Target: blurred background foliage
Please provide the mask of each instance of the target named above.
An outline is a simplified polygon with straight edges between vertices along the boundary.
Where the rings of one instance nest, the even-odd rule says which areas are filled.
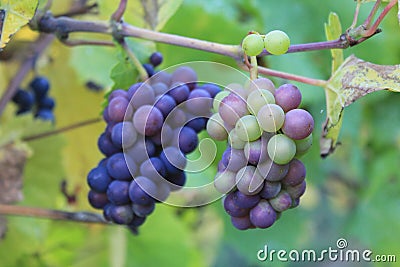
[[[346,238],[351,249],[370,249],[376,254],[395,254],[400,261],[400,176],[398,166],[400,159],[400,95],[387,92],[374,93],[357,101],[346,110],[340,137],[341,144],[334,154],[325,159],[319,157],[319,138],[322,124],[326,115],[323,89],[297,83],[303,94],[302,107],[307,108],[315,117],[314,144],[311,152],[303,158],[307,171],[307,190],[299,208],[288,211],[271,229],[240,231],[233,228],[219,201],[204,207],[187,209],[159,205],[140,230],[140,235],[134,236],[126,229],[114,226],[103,226],[18,217],[8,217],[8,230],[4,239],[0,241],[0,266],[234,266],[295,266],[286,262],[258,262],[256,252],[267,244],[271,249],[325,249],[330,246],[336,249],[336,239]],[[264,33],[278,28],[287,32],[293,44],[325,40],[324,25],[331,10],[339,15],[344,29],[352,22],[356,2],[349,0],[299,1],[223,0],[207,1],[185,0],[163,28],[165,32],[228,44],[239,44],[248,31],[255,30]],[[104,128],[103,122],[30,143],[32,154],[24,171],[23,205],[76,211],[91,210],[86,200],[87,191],[86,174],[102,157],[97,149],[97,138]],[[56,126],[61,127],[86,119],[94,118],[100,113],[104,92],[89,90],[85,85],[89,80],[106,88],[113,87],[109,72],[118,61],[117,49],[90,46],[70,48],[55,41],[37,62],[36,72],[49,78],[52,85],[51,95],[56,99]],[[400,30],[394,9],[381,25],[384,32],[359,45],[344,51],[346,57],[354,53],[359,58],[378,64],[391,65],[400,63]],[[330,51],[317,51],[265,58],[265,64],[270,68],[321,79],[328,79],[330,75]],[[145,55],[156,49],[164,54],[163,68],[190,61],[206,60],[218,62],[236,67],[234,60],[202,51],[162,44],[146,44]],[[19,49],[35,38],[36,34],[27,29],[22,29],[7,48],[15,54],[10,60],[0,61],[0,91],[4,89],[17,70]],[[119,1],[98,0],[100,16],[86,15],[85,19],[108,19]],[[129,8],[125,16],[127,22],[140,25],[135,1],[128,1]],[[68,203],[60,190],[62,180],[67,180],[67,191],[76,193],[76,202]],[[56,14],[65,10],[69,1],[54,1],[52,10]],[[1,119],[2,123],[13,118],[14,107],[10,104]],[[360,20],[366,18],[374,3],[362,5]],[[361,263],[360,266],[399,266],[394,263]],[[318,266],[356,266],[356,264],[330,263],[318,263]],[[204,175],[212,175],[216,170],[215,164]],[[272,78],[277,86],[287,81]],[[34,73],[22,83],[25,87]]]

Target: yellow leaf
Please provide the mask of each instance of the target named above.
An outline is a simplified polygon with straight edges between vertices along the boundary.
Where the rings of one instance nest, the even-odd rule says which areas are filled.
[[[34,15],[38,5],[38,0],[0,0],[0,49],[5,47],[9,41],[13,34],[15,34],[21,27],[25,25],[31,20]]]

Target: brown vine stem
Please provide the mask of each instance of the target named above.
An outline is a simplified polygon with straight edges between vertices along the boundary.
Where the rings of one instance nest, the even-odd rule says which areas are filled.
[[[378,17],[374,24],[365,32],[365,36],[369,36],[374,34],[377,30],[380,24],[384,18],[388,13],[396,4],[399,1],[397,0],[391,0]]]
[[[123,15],[126,9],[127,4],[127,0],[121,0],[117,9],[113,14],[111,17],[111,19],[118,22],[121,21]]]
[[[278,71],[263,67],[258,67],[258,72],[265,75],[268,75],[285,79],[296,81],[303,83],[308,84],[315,86],[324,87],[327,83],[328,82],[324,80],[314,79],[310,78],[289,73]]]
[[[112,41],[98,40],[89,40],[71,39],[64,39],[60,38],[59,40],[64,44],[71,47],[76,46],[86,45],[101,46],[105,46],[114,47],[115,45]]]
[[[14,205],[0,204],[0,215],[10,215],[30,217],[51,219],[52,220],[62,220],[79,222],[86,223],[110,224],[112,224],[108,222],[99,214],[88,212],[69,212],[57,210],[48,209],[33,207],[20,206]]]

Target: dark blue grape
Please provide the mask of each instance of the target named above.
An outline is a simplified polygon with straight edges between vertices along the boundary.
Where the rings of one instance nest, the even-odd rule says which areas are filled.
[[[41,109],[53,110],[55,106],[55,100],[52,98],[47,96],[43,98],[38,102],[38,108]]]
[[[240,208],[247,209],[253,208],[253,207],[257,205],[260,200],[260,196],[258,195],[246,195],[239,191],[237,191],[232,193],[233,195],[233,200],[234,204]]]
[[[157,157],[151,157],[143,162],[140,167],[140,174],[151,179],[155,181],[161,180],[163,176],[164,178],[166,175],[166,169],[164,163]]]
[[[224,208],[227,213],[231,216],[236,217],[242,217],[247,215],[248,213],[248,209],[241,208],[236,205],[235,203],[234,196],[234,192],[230,192],[232,193],[227,194],[225,199],[224,202]]]
[[[277,196],[281,189],[281,183],[279,182],[275,182],[265,181],[264,184],[263,189],[261,190],[259,194],[262,198],[267,199],[273,198]]]
[[[33,106],[35,101],[35,98],[33,94],[24,90],[20,89],[18,89],[18,90],[13,97],[12,100],[14,103],[18,104],[19,108],[21,109],[28,110],[32,109]]]
[[[107,168],[103,167],[96,167],[90,171],[87,177],[87,182],[91,189],[92,189],[97,192],[101,193],[105,193],[106,192],[109,185],[112,181],[112,179],[108,173]]]
[[[110,116],[109,118],[108,107],[106,107],[105,109],[104,107],[103,113],[102,115],[104,120],[106,123],[110,123],[111,121]]]
[[[215,84],[211,83],[206,83],[199,87],[200,88],[207,91],[210,95],[213,99],[217,93],[218,94],[221,90],[219,86]]]
[[[46,96],[48,91],[49,91],[50,87],[49,81],[45,77],[39,76],[38,76],[32,80],[30,84],[30,86],[35,94],[37,100],[38,100]]]
[[[134,84],[131,86],[130,87],[127,92],[127,95],[128,99],[132,99],[133,95],[135,94],[139,87],[140,87],[144,84],[141,82]]]
[[[207,120],[207,119],[202,117],[198,117],[196,118],[195,118],[186,123],[185,127],[186,126],[192,128],[197,134],[206,128]]]
[[[131,230],[134,229],[135,229],[140,226],[144,223],[147,217],[134,216],[133,220],[132,220],[128,226]]]
[[[41,109],[39,110],[38,110],[35,116],[37,118],[42,119],[40,120],[45,120],[54,122],[55,119],[54,116],[53,112],[50,110],[45,109]]]
[[[163,61],[163,57],[161,53],[159,52],[155,52],[151,54],[150,59],[150,63],[155,67],[159,66],[162,62]]]
[[[157,186],[153,181],[148,178],[143,176],[139,176],[134,179],[131,183],[129,187],[129,196],[133,204],[134,203],[140,205],[148,205],[152,202],[154,201],[153,196],[156,196],[158,191]]]
[[[289,164],[289,169],[286,175],[282,180],[282,184],[285,185],[290,186],[294,186],[299,184],[303,182],[305,178],[306,174],[306,169],[304,165],[301,161],[297,159],[293,159]]]
[[[179,135],[179,148],[183,153],[187,154],[195,150],[198,144],[198,138],[197,134],[192,128],[188,127],[183,127],[180,132]]]
[[[201,115],[206,116],[210,113],[211,107],[212,109],[213,100],[208,92],[208,91],[201,89],[195,89],[190,92],[190,93],[186,102],[185,101],[185,106],[188,111],[193,114],[201,116]]]
[[[104,158],[100,160],[97,166],[98,167],[106,167],[106,166],[108,159],[109,158]]]
[[[168,174],[169,175],[175,175],[180,173],[180,171],[184,169],[186,165],[186,159],[185,157],[180,150],[174,147],[167,147],[161,152],[159,157],[164,164],[165,167]]]
[[[114,145],[119,148],[126,148],[131,146],[136,142],[137,138],[137,133],[134,127],[132,122],[125,121],[127,122],[121,122],[114,125],[111,132],[111,139]]]
[[[89,203],[93,208],[98,209],[102,209],[109,203],[108,201],[107,194],[103,193],[99,193],[95,191],[91,190],[90,190],[88,194],[88,199]]]
[[[134,115],[133,119],[133,123],[136,129],[140,134],[148,136],[152,136],[157,134],[161,130],[164,120],[163,115],[159,109],[153,106],[149,105],[145,105],[138,108]]]
[[[121,149],[115,146],[112,142],[110,138],[110,136],[105,133],[102,133],[99,138],[98,141],[98,147],[101,152],[106,156],[110,156],[121,151]]]
[[[171,82],[172,84],[176,83],[180,83],[187,84],[187,85],[191,91],[192,90],[196,87],[197,79],[197,74],[191,67],[185,66],[180,66],[173,72],[171,78]]]
[[[155,207],[155,201],[154,201],[147,205],[132,204],[132,209],[135,215],[139,216],[140,217],[145,217],[149,215],[154,211]]]
[[[186,182],[186,175],[184,171],[180,171],[175,174],[170,174],[165,177],[168,181],[174,184],[175,186],[172,187],[172,189],[180,189],[180,187],[184,186]]]
[[[127,155],[124,155],[124,154],[120,152],[113,155],[108,159],[107,166],[107,170],[111,177],[118,180],[123,180],[128,181],[132,179],[132,175],[136,173],[137,169],[136,163]]]
[[[153,105],[156,107],[160,110],[163,115],[164,119],[165,119],[172,110],[176,107],[176,103],[174,99],[174,98],[169,95],[164,95],[166,94],[162,95],[157,99],[155,104]]]
[[[110,183],[110,184],[107,190],[107,196],[110,202],[116,205],[122,205],[129,204],[130,201],[129,196],[129,190],[130,182],[124,181],[115,180]]]
[[[125,224],[130,224],[134,218],[134,215],[130,205],[119,205],[117,206],[112,206],[110,209],[110,216],[113,222],[117,224],[122,224],[127,225]]]
[[[104,217],[107,221],[111,221],[112,220],[111,215],[111,210],[116,206],[110,203],[109,203],[105,205],[103,209],[103,215]]]
[[[176,84],[178,85],[174,85],[168,92],[169,95],[174,99],[177,104],[179,104],[187,100],[187,99],[189,95],[190,91],[188,86],[184,84]]]
[[[150,64],[146,63],[142,65],[144,69],[145,69],[148,76],[150,77],[154,75],[155,73],[154,66]]]

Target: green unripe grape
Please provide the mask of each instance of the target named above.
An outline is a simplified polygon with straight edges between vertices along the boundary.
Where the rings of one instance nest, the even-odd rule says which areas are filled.
[[[263,38],[258,34],[248,34],[243,40],[242,44],[242,48],[247,55],[250,56],[255,56],[259,54],[263,51],[264,45]]]
[[[277,131],[281,128],[284,123],[285,118],[285,114],[283,110],[279,105],[273,104],[267,104],[262,107],[257,114],[257,118],[260,126],[264,131],[272,133]]]
[[[223,121],[219,114],[220,113],[214,113],[209,119],[206,126],[207,131],[210,136],[211,137],[216,140],[221,141],[226,140],[228,136],[228,134],[224,126]]]
[[[296,145],[296,157],[299,157],[303,155],[311,148],[313,140],[312,138],[312,134],[309,135],[309,136],[303,139],[298,140],[294,140],[294,141]]]
[[[269,157],[277,164],[283,165],[288,163],[292,160],[296,153],[296,145],[294,141],[285,135],[283,134],[279,134],[275,135],[269,140],[267,148]]]
[[[278,30],[273,30],[265,35],[264,42],[264,46],[266,50],[270,53],[274,55],[280,55],[285,53],[288,51],[290,44],[290,39],[286,33],[282,31]]]
[[[214,112],[218,112],[220,103],[221,103],[222,99],[226,97],[226,96],[230,94],[230,92],[228,91],[222,91],[218,93],[217,93],[214,98],[213,103],[213,108]]]
[[[262,131],[259,125],[256,117],[252,115],[248,115],[244,116],[238,120],[235,126],[236,133],[238,137],[242,140],[247,142],[257,140],[262,135]]]
[[[264,105],[269,104],[275,104],[275,99],[272,93],[269,91],[265,89],[261,89],[259,90],[255,90],[250,93],[247,98],[247,103],[248,109],[252,115],[257,115],[259,111]]]
[[[228,137],[228,141],[230,145],[233,149],[243,149],[246,143],[245,141],[241,140],[238,136],[236,132],[236,130],[234,127],[229,133]]]

